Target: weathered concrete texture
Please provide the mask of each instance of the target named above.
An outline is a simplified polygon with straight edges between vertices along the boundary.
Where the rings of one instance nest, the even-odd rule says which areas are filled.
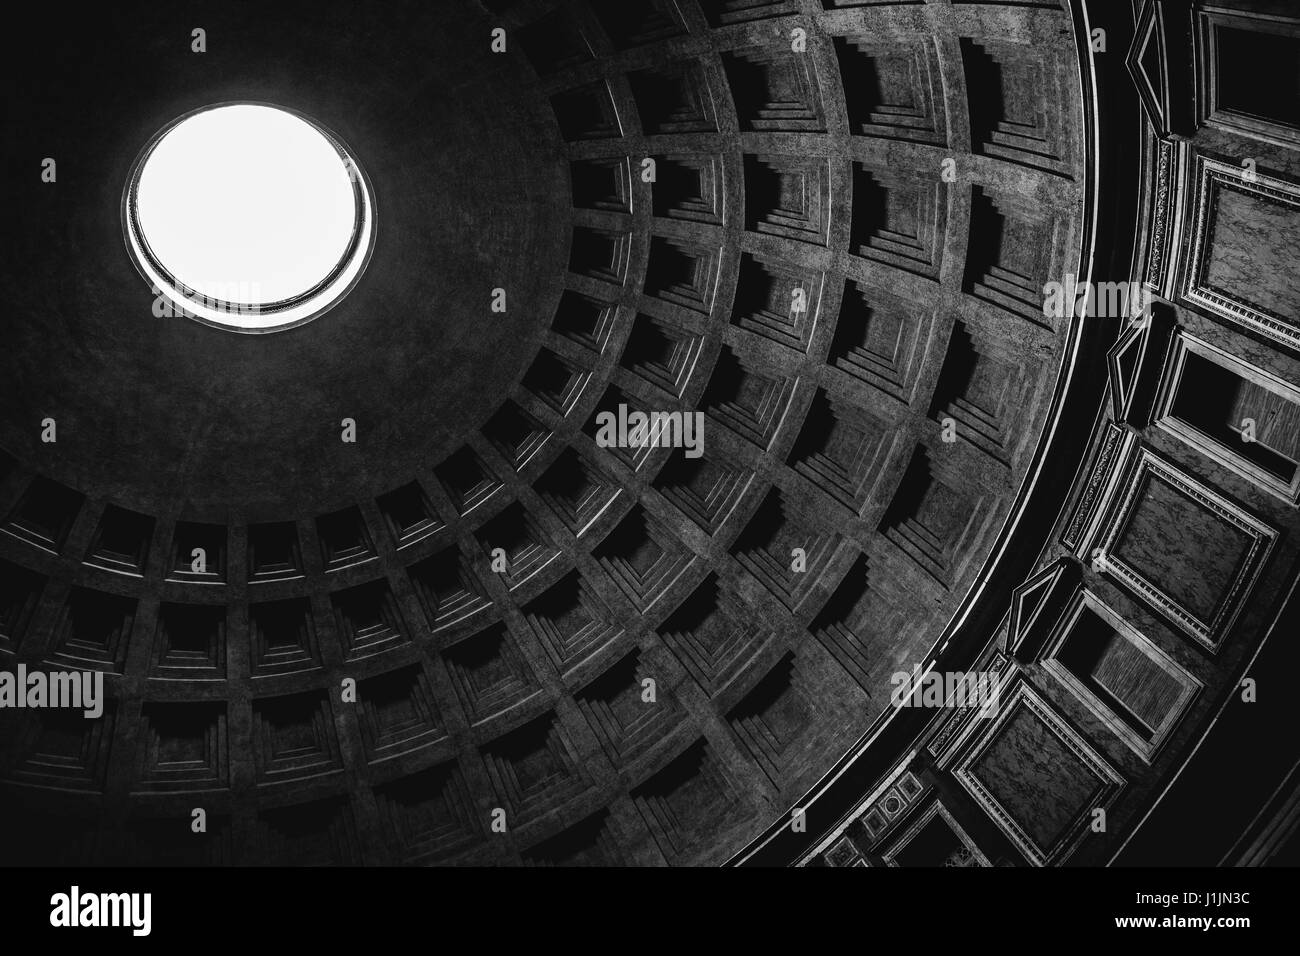
[[[195,856],[206,861],[720,863],[779,818],[889,711],[890,676],[923,661],[967,600],[1031,470],[1070,344],[1068,323],[1045,318],[1036,300],[1044,282],[1082,271],[1087,160],[1072,17],[1052,5],[914,4],[827,10],[822,3],[518,3],[297,4],[182,14],[115,7],[98,26],[48,24],[29,41],[64,72],[20,72],[6,138],[25,241],[5,264],[0,441],[17,459],[0,484],[1,550],[21,614],[0,653],[80,662],[107,671],[112,713],[94,741],[24,730],[4,771],[23,800],[57,786],[74,794],[41,812],[85,821],[86,843],[68,826],[74,857],[146,860],[203,790],[221,821]],[[239,98],[281,103],[338,131],[375,183],[379,239],[362,284],[325,317],[285,333],[243,337],[181,319],[159,320],[122,244],[117,203],[136,149],[172,117],[206,103]],[[705,413],[704,453],[599,446],[595,415],[619,407]],[[31,758],[72,739],[78,746],[52,780]],[[192,546],[222,555],[207,579],[186,571]],[[44,155],[59,158],[58,185],[38,181]],[[57,418],[59,443],[41,444],[38,422]],[[188,52],[192,27],[207,29],[208,53]],[[505,838],[488,829],[497,806],[511,819]],[[342,418],[357,420],[357,444],[338,441]],[[508,53],[488,49],[496,24],[507,28]],[[182,780],[167,765],[180,759],[203,764]],[[202,679],[176,679],[189,650]],[[356,704],[337,693],[346,678],[361,682]],[[489,311],[495,287],[507,289],[507,313]]]
[[[57,185],[15,171],[10,223],[21,224],[4,275],[3,441],[53,477],[148,513],[182,512],[188,517],[225,522],[234,511],[256,519],[313,515],[389,490],[423,463],[440,461],[471,427],[484,421],[530,360],[554,306],[569,241],[567,179],[548,109],[518,58],[486,55],[489,18],[467,2],[391,5],[369,10],[349,4],[290,3],[189,9],[141,3],[105,10],[72,32],[53,22],[30,38],[44,50],[38,67],[14,76],[6,119],[7,152],[14,162],[57,159]],[[119,207],[130,164],[150,137],[173,118],[205,105],[238,99],[295,108],[338,133],[356,154],[373,184],[379,228],[371,265],[349,297],[310,326],[271,335],[236,336],[183,318],[155,318],[151,290],[132,267],[122,241]],[[58,421],[60,444],[42,447],[31,424],[48,415]],[[352,446],[338,441],[342,418],[356,419],[360,441]],[[190,52],[190,30],[207,30],[207,53]],[[508,312],[489,311],[495,287],[508,289]]]

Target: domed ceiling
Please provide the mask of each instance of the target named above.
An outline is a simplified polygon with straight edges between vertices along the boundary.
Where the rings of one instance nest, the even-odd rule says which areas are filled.
[[[255,521],[320,514],[393,489],[393,479],[444,459],[493,413],[533,359],[554,309],[569,245],[567,178],[549,108],[521,58],[481,55],[482,10],[405,9],[356,29],[348,9],[287,5],[272,15],[245,4],[206,20],[207,52],[191,53],[192,12],[151,5],[109,25],[102,43],[55,32],[50,55],[112,82],[62,85],[33,73],[16,92],[16,127],[43,130],[41,148],[61,162],[55,189],[23,191],[20,215],[32,229],[13,256],[6,281],[41,305],[41,321],[13,322],[6,328],[5,446],[41,458],[43,473],[149,515],[175,514],[226,523],[233,511]],[[192,110],[229,101],[263,102],[301,112],[330,128],[353,148],[378,200],[377,236],[364,281],[321,321],[268,338],[225,334],[179,315],[155,315],[154,295],[126,259],[118,211],[135,156],[157,131]],[[27,423],[49,416],[59,421],[60,445],[47,449]],[[493,288],[509,290],[506,312],[491,312]],[[344,418],[356,421],[357,443],[340,442]]]
[[[890,704],[899,676],[988,650],[1017,585],[1057,559],[1051,528],[1100,453],[1091,448],[1121,325],[1043,309],[1046,286],[1128,270],[1139,167],[1137,98],[1128,87],[1127,130],[1102,152],[1098,103],[1120,94],[1096,73],[1082,4],[674,1],[560,2],[422,3],[230,5],[193,10],[122,4],[71,31],[52,17],[26,40],[76,75],[32,69],[14,76],[5,137],[21,239],[6,257],[0,345],[0,663],[104,673],[108,704],[95,722],[55,711],[1,711],[0,790],[27,833],[58,833],[65,862],[517,865],[578,862],[638,865],[883,860],[847,809],[893,772],[898,806],[927,801],[932,778],[890,769],[919,727]],[[375,203],[374,252],[354,288],[327,312],[295,328],[248,335],[158,311],[122,237],[122,195],[142,147],[181,115],[234,101],[291,109],[337,135],[362,165]],[[633,413],[702,413],[698,446],[607,442],[603,421]],[[997,850],[962,857],[1054,862],[986,822]],[[837,779],[855,795],[821,799],[809,837],[787,823]],[[204,839],[180,841],[197,806],[208,815]],[[1113,33],[1115,65],[1136,30],[1132,21]]]

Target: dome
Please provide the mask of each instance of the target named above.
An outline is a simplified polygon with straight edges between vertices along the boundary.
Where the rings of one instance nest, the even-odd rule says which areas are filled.
[[[1300,479],[1299,118],[1283,93],[1300,22],[1244,2],[1193,6],[1188,27],[1164,3],[697,0],[401,0],[366,13],[332,2],[204,9],[129,3],[69,32],[51,13],[28,37],[43,61],[78,63],[77,78],[14,64],[7,145],[21,236],[3,266],[9,306],[0,322],[0,674],[70,674],[101,690],[102,711],[0,702],[0,839],[16,861],[108,865],[1105,866],[1293,861],[1289,743],[1264,756],[1249,741],[1260,719],[1294,720],[1280,693],[1246,702],[1241,685],[1291,661]]]

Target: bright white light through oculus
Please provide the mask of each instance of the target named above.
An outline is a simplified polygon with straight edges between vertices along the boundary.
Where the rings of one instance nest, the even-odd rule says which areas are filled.
[[[261,104],[229,104],[194,113],[165,129],[143,154],[129,183],[124,208],[127,238],[141,271],[181,314],[244,331],[263,331],[298,324],[319,315],[347,292],[365,265],[373,235],[373,211],[366,183],[356,163],[337,138],[294,113]]]

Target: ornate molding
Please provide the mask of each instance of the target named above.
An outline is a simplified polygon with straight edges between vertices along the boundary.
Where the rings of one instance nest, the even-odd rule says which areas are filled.
[[[1195,170],[1195,207],[1190,248],[1182,283],[1182,298],[1187,302],[1296,349],[1300,349],[1300,324],[1270,312],[1262,306],[1228,290],[1210,286],[1207,273],[1211,254],[1211,236],[1222,191],[1231,190],[1286,209],[1300,217],[1300,185],[1250,172],[1247,169],[1197,155]],[[1246,255],[1250,250],[1239,250]]]

